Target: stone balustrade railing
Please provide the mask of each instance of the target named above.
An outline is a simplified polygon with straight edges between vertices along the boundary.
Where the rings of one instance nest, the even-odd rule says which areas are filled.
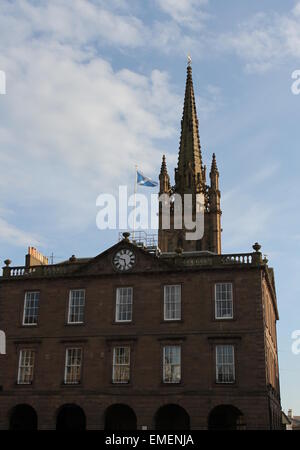
[[[245,266],[255,266],[264,264],[264,261],[260,252],[256,252],[252,253],[230,254],[217,255],[211,254],[190,255],[178,254],[177,257],[168,257],[163,259],[171,260],[177,266],[193,267],[202,266],[238,266],[236,265]],[[48,265],[44,265],[28,267],[23,266],[15,267],[7,266],[3,268],[3,278],[8,278],[12,277],[16,278],[21,277],[48,277],[63,276],[73,272],[78,268],[78,264],[72,264],[68,264]]]
[[[253,255],[258,255],[255,253],[256,254],[250,253],[246,253],[248,254],[232,254],[220,255],[220,257],[223,265],[224,264],[252,264],[254,257],[253,259]]]
[[[8,266],[3,268],[3,278],[7,278],[12,277],[16,278],[19,277],[45,277],[62,276],[72,272],[79,266],[77,265],[69,264],[67,265],[43,265],[28,267],[25,266],[11,267]]]
[[[185,256],[181,254],[176,259],[176,264],[192,267],[195,266],[225,266],[234,265],[256,265],[262,263],[261,253],[244,253],[242,254],[235,254],[213,255]]]

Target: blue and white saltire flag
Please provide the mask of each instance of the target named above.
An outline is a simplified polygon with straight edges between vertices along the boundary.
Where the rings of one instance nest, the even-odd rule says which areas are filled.
[[[151,187],[155,187],[159,184],[158,183],[145,176],[139,171],[137,171],[137,184],[142,186]]]

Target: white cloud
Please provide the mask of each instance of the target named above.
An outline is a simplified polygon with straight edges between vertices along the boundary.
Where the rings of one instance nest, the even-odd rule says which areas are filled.
[[[30,243],[32,245],[40,245],[41,241],[37,237],[30,233],[24,231],[8,223],[4,219],[0,218],[0,242],[8,244],[15,246],[26,246]]]
[[[264,72],[281,63],[289,57],[300,58],[300,2],[298,2],[292,10],[284,15],[276,13],[269,14],[261,13],[257,14],[250,19],[240,24],[237,29],[230,33],[223,34],[216,37],[217,46],[219,50],[226,51],[234,51],[245,63],[247,71],[252,72]]]
[[[197,29],[202,27],[207,18],[209,17],[207,13],[203,11],[203,6],[207,5],[208,0],[156,0],[159,7],[173,19],[173,20],[181,25],[189,27],[193,29]]]
[[[182,99],[174,94],[167,73],[155,69],[148,75],[143,75],[127,69],[114,70],[109,62],[98,55],[95,47],[74,46],[70,43],[72,34],[76,32],[72,17],[75,13],[62,5],[62,16],[58,10],[57,15],[65,20],[66,30],[51,19],[59,3],[53,0],[52,9],[45,15],[45,5],[50,8],[48,2],[34,8],[32,4],[25,0],[16,2],[15,7],[6,3],[6,17],[0,14],[0,26],[11,22],[12,28],[7,27],[5,43],[1,42],[0,66],[6,70],[8,82],[7,95],[1,97],[0,112],[0,159],[1,165],[0,196],[4,209],[11,199],[18,210],[23,207],[22,214],[32,215],[39,207],[41,215],[47,217],[45,227],[64,227],[81,228],[94,221],[96,213],[95,200],[99,193],[115,189],[120,184],[133,184],[134,164],[139,163],[150,177],[159,166],[162,152],[156,141],[169,138],[177,132],[174,124],[179,122]],[[77,27],[79,43],[86,43],[89,39],[89,21],[81,34],[81,27]],[[45,34],[40,37],[41,23],[45,25]],[[2,227],[8,236],[8,226],[3,222]],[[76,0],[74,8],[79,8],[82,2]],[[91,13],[91,28],[95,22]],[[77,9],[78,21],[82,20]]]
[[[200,41],[194,37],[195,36],[184,32],[183,28],[179,24],[171,20],[169,21],[155,21],[151,30],[151,45],[160,52],[166,54],[174,54],[181,55],[182,59],[186,59],[189,52],[194,60],[201,58],[205,50],[205,45],[204,41]]]
[[[144,22],[131,12],[135,10],[141,13],[142,7],[134,8],[133,1],[117,0],[108,2],[104,0],[54,0],[48,1],[44,0],[38,3],[28,0],[17,0],[12,3],[5,0],[0,3],[1,42],[3,46],[15,45],[19,43],[23,45],[32,39],[32,29],[40,42],[47,42],[51,40],[64,45],[68,44],[73,48],[84,47],[87,60],[99,49],[109,46],[113,47],[117,46],[119,50],[153,47],[163,53],[180,52],[185,55],[190,51],[196,59],[202,51],[203,46],[195,36],[193,32],[203,28],[209,16],[203,8],[209,0],[155,0],[160,9],[153,8],[155,20],[150,24]],[[163,11],[169,16],[164,20],[156,13]],[[192,35],[186,32],[185,27],[192,31]]]
[[[136,47],[144,43],[144,30],[143,23],[137,18],[133,16],[110,11],[108,7],[104,7],[104,2],[95,3],[85,0],[61,0],[42,1],[38,4],[27,0],[17,0],[12,3],[3,0],[0,5],[0,19],[2,34],[2,45],[12,44],[17,38],[21,42],[32,37],[32,29],[40,40],[53,39],[61,43],[68,43],[73,46],[94,44],[96,40],[98,45],[107,43],[124,47]]]
[[[36,244],[37,238],[10,226],[5,211],[13,205],[15,212],[14,223],[20,223],[23,217],[43,225],[43,230],[40,234],[48,237],[48,231],[63,229],[80,230],[94,222],[96,214],[95,200],[101,192],[114,191],[119,184],[133,185],[134,165],[138,164],[152,178],[159,169],[162,153],[167,153],[168,162],[175,160],[168,153],[162,143],[173,137],[178,138],[183,96],[175,94],[167,73],[156,69],[148,74],[142,74],[126,68],[116,70],[100,53],[101,39],[105,44],[132,47],[140,45],[149,31],[142,30],[141,22],[123,11],[123,15],[106,10],[102,0],[91,2],[79,0],[62,2],[55,0],[36,3],[28,0],[18,0],[13,3],[6,1],[0,3],[0,28],[3,32],[3,39],[0,43],[0,67],[7,73],[7,95],[1,97],[0,110],[0,201],[2,205],[2,236],[20,243]],[[212,112],[217,92],[209,88],[203,100],[199,102],[201,114]],[[126,3],[116,0],[113,5],[117,9]],[[110,24],[110,13],[114,16]]]
[[[159,7],[168,17],[164,20],[161,17],[153,23],[147,34],[151,36],[151,45],[156,49],[163,53],[170,54],[181,54],[182,58],[186,58],[188,54],[192,55],[193,60],[199,59],[204,55],[207,50],[207,34],[206,25],[210,15],[205,11],[205,7],[208,3],[208,0],[156,0],[156,3]]]
[[[300,15],[300,2],[297,2],[293,9],[293,12],[294,16],[299,17]]]
[[[45,198],[56,196],[61,192],[64,198],[70,197],[71,203],[79,201],[78,196],[88,189],[90,184],[98,185],[98,189],[107,189],[117,184],[122,179],[126,182],[130,171],[136,162],[143,162],[146,170],[152,171],[154,161],[160,161],[160,152],[155,146],[155,140],[171,137],[175,130],[171,124],[179,104],[179,98],[170,92],[167,74],[156,70],[148,77],[128,71],[114,72],[111,66],[104,59],[96,58],[87,64],[80,64],[80,53],[73,54],[66,49],[36,48],[14,50],[13,64],[6,60],[6,68],[10,82],[10,90],[6,97],[5,108],[2,113],[2,162],[3,176],[0,181],[3,195],[7,186],[12,191],[26,193],[26,199],[39,198],[42,193]],[[22,66],[27,68],[22,75]]]

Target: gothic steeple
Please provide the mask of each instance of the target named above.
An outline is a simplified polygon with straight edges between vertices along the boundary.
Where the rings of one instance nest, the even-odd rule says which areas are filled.
[[[211,199],[210,197],[211,212],[217,208],[218,211],[220,208],[219,200],[215,205],[214,200],[214,196],[217,195],[217,197],[220,197],[219,186],[219,173],[217,165],[215,153],[213,153],[211,168],[210,175],[210,193]]]
[[[210,174],[210,186],[209,190],[210,208],[210,220],[211,226],[210,235],[210,245],[213,250],[217,253],[221,254],[221,208],[220,204],[221,194],[219,188],[219,173],[217,165],[215,153],[213,155]]]
[[[161,169],[159,177],[160,185],[160,194],[165,193],[169,193],[170,189],[170,178],[167,171],[166,159],[165,155],[163,155]]]
[[[170,204],[170,224],[168,229],[163,226],[163,213],[161,201],[159,209],[159,225],[158,240],[161,251],[173,252],[179,247],[186,251],[210,251],[219,254],[221,253],[221,211],[220,202],[221,194],[219,188],[219,174],[215,154],[213,154],[211,169],[209,174],[210,180],[210,185],[206,185],[206,168],[203,164],[198,127],[198,122],[192,76],[191,59],[188,64],[183,113],[181,123],[181,133],[179,150],[178,165],[175,171],[175,186],[171,188],[164,156],[159,177],[160,183],[160,195],[165,193],[163,201]],[[192,216],[194,223],[197,211],[198,194],[204,194],[204,233],[201,239],[186,239],[187,232],[184,214],[187,200],[185,194],[192,194]],[[180,228],[175,221],[176,201],[180,198],[181,205],[179,209],[183,220]]]
[[[178,167],[175,172],[176,191],[181,193],[188,192],[191,190],[199,192],[201,190],[201,186],[205,181],[205,176],[203,167],[198,127],[198,121],[195,100],[194,90],[192,76],[192,68],[190,63],[187,68],[187,76],[184,103],[183,114],[181,122],[181,133],[179,150]]]
[[[211,182],[211,188],[218,190],[219,188],[219,174],[216,159],[215,153],[213,153],[211,168],[210,176]]]

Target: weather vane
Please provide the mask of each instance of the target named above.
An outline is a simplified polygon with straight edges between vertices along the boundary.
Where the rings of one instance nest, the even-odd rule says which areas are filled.
[[[192,59],[189,53],[187,56],[187,63],[189,67],[190,67],[192,63]]]

